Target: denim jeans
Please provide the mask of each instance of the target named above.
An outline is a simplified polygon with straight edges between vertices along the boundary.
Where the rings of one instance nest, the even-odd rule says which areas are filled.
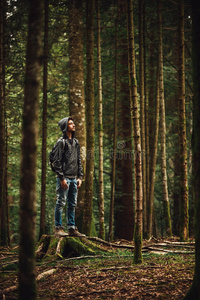
[[[68,190],[67,188],[66,190],[61,188],[60,180],[61,179],[57,178],[56,191],[57,198],[55,208],[55,227],[59,227],[62,226],[62,214],[63,208],[66,204],[66,200],[67,202],[67,225],[68,229],[71,228],[75,228],[75,208],[77,204],[77,195],[78,191],[77,186],[77,181],[78,180],[74,179],[65,178],[67,182],[68,186]]]

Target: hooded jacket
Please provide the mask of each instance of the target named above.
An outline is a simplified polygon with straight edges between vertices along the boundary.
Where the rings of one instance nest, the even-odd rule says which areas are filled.
[[[67,131],[68,121],[72,117],[67,117],[60,120],[58,124],[62,132],[64,138],[60,138],[58,142],[58,149],[57,160],[54,164],[55,171],[57,175],[61,181],[65,179],[65,177],[70,178],[74,178],[78,177],[78,178],[82,179],[83,175],[83,171],[81,163],[80,151],[80,147],[79,143],[77,139],[75,139],[75,132],[72,132],[72,138],[70,141],[67,135]],[[64,139],[64,144],[63,142]]]

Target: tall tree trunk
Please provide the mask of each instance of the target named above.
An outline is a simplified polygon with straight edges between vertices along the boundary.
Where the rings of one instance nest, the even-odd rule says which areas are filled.
[[[46,157],[47,135],[47,101],[48,101],[47,96],[47,92],[48,70],[48,13],[49,5],[48,0],[45,0],[45,18],[44,39],[44,50],[43,71],[43,106],[42,127],[42,165],[41,196],[41,203],[40,224],[40,230],[39,237],[41,237],[46,232],[45,227],[45,223],[46,201]]]
[[[151,182],[150,187],[149,199],[148,216],[148,236],[151,237],[152,235],[153,229],[153,225],[154,205],[154,195],[155,179],[156,169],[157,151],[158,141],[159,123],[159,119],[160,103],[160,99],[159,94],[160,96],[159,76],[159,70],[158,72],[159,67],[159,63],[158,61],[157,74],[157,93],[156,91],[157,96],[156,99],[157,99],[156,103],[155,114],[155,122],[154,137],[154,141],[153,148],[151,152],[151,163],[150,182]]]
[[[174,155],[174,177],[173,196],[173,234],[177,236],[181,236],[179,235],[180,229],[180,193],[179,184],[178,184],[180,181],[180,157],[178,149],[178,140],[177,140],[174,145],[174,146],[177,150]],[[178,132],[178,126],[175,126],[173,132]]]
[[[23,116],[22,139],[21,149],[22,147],[20,182],[20,224],[19,231],[20,235],[19,252],[19,274],[18,278],[19,282],[19,299],[29,300],[36,299],[37,294],[36,289],[35,250],[36,196],[37,161],[37,149],[38,127],[39,86],[40,84],[41,59],[42,49],[42,35],[44,7],[44,1],[37,0],[35,1],[29,1],[28,38],[27,43],[26,62],[25,83]]]
[[[193,103],[193,132],[192,139],[193,161],[193,183],[195,203],[195,239],[196,239],[195,246],[195,272],[192,285],[188,293],[185,297],[184,300],[200,299],[200,217],[199,219],[200,213],[200,135],[199,131],[200,125],[200,71],[200,55],[199,57],[200,49],[200,21],[199,23],[200,15],[200,2],[197,0],[191,0],[192,10],[192,53],[193,75],[194,92]]]
[[[185,105],[185,59],[184,28],[184,4],[183,0],[179,0],[179,67],[178,71],[179,91],[179,139],[180,161],[180,241],[188,241],[188,228],[189,224],[188,217],[188,191],[187,168],[187,152],[186,129]]]
[[[149,164],[150,164],[149,135],[149,100],[147,82],[147,53],[146,38],[146,34],[144,28],[146,28],[145,7],[145,2],[144,0],[143,13],[143,39],[144,59],[144,87],[145,107],[145,148],[146,168],[146,201],[142,201],[144,202],[143,217],[144,215],[144,226],[143,230],[144,234],[144,238],[147,238],[148,234],[147,231],[148,227],[147,212],[148,203],[149,199],[150,187],[150,169]]]
[[[160,98],[160,128],[161,150],[161,163],[162,185],[163,198],[164,210],[164,215],[166,231],[168,236],[172,235],[171,221],[170,210],[168,194],[167,173],[166,158],[166,134],[165,113],[164,88],[163,69],[163,59],[162,38],[162,0],[158,0],[158,17],[159,39],[158,51],[159,67],[159,76]]]
[[[103,113],[102,96],[102,81],[101,60],[101,38],[100,17],[100,9],[99,0],[97,2],[97,58],[98,80],[98,92],[99,108],[98,106],[99,112],[98,124],[99,136],[99,227],[100,225],[99,233],[99,237],[103,239],[105,239],[105,234],[104,213],[104,194],[103,173],[103,128],[102,117]]]
[[[75,0],[73,1],[69,1],[69,107],[70,115],[75,118],[76,128],[76,136],[79,141],[81,149],[81,156],[84,176],[83,181],[81,187],[78,192],[78,202],[76,212],[76,223],[78,227],[82,231],[83,216],[85,197],[85,182],[86,160],[86,131],[85,108],[84,79],[84,68],[83,45],[83,13],[82,0]]]
[[[151,236],[152,234],[153,207],[154,197],[153,199],[154,195],[155,175],[153,175],[154,161],[155,150],[156,136],[156,117],[159,112],[156,112],[157,105],[159,102],[156,96],[156,101],[154,100],[155,96],[155,82],[157,82],[155,73],[155,64],[156,66],[155,57],[155,44],[156,44],[152,21],[150,25],[151,30],[150,31],[149,57],[149,69],[148,92],[148,110],[147,115],[148,121],[146,122],[147,128],[146,132],[148,135],[148,143],[146,143],[147,147],[147,171],[149,176],[147,179],[147,185],[149,188],[149,194],[146,200],[147,200],[147,238]]]
[[[91,230],[93,210],[93,186],[94,164],[94,15],[95,9],[94,0],[88,0],[86,7],[86,114],[87,118],[86,123],[87,148],[86,161],[86,185],[85,190],[87,197],[85,200],[84,208],[83,221],[83,232],[88,235],[91,235]]]
[[[133,11],[133,7],[132,0],[127,0],[127,20],[128,38],[129,60],[129,80],[132,117],[133,119],[133,130],[134,152],[134,157],[135,187],[135,207],[136,211],[135,222],[135,231],[134,240],[135,244],[134,255],[134,262],[138,263],[142,262],[142,241],[143,223],[142,212],[143,208],[142,206],[143,202],[142,187],[142,160],[141,149],[140,132],[139,115],[138,110],[137,87],[136,73],[135,62],[134,39],[134,34]]]
[[[4,28],[3,24],[4,20],[4,7],[3,0],[1,0],[0,3],[0,147],[1,151],[0,160],[0,244],[5,246],[6,242],[6,235],[5,228],[6,230],[5,205],[6,201],[5,196],[5,101],[4,86],[5,82],[4,77],[4,37],[3,39],[4,33]]]
[[[115,80],[114,85],[114,126],[113,147],[112,166],[112,171],[111,190],[111,196],[110,207],[109,226],[109,241],[113,241],[113,229],[114,209],[115,189],[116,160],[117,140],[117,108],[118,82],[118,75],[117,77],[118,71],[118,12],[115,24],[116,31],[115,42],[115,72],[114,76]]]
[[[146,117],[145,108],[146,108],[145,103],[145,96],[144,75],[144,27],[143,29],[144,21],[144,0],[140,0],[139,3],[139,65],[140,73],[139,71],[140,81],[139,89],[140,99],[140,116],[141,132],[141,136],[142,158],[142,173],[143,183],[142,181],[143,187],[143,216],[144,228],[144,232],[146,232],[147,228],[147,213],[146,204],[147,188],[146,181],[147,177],[146,160],[146,132],[145,119],[146,121],[145,115]]]
[[[133,238],[134,232],[134,227],[133,184],[133,180],[132,175],[133,171],[132,156],[132,128],[130,111],[130,107],[128,74],[128,66],[127,43],[127,39],[124,38],[124,32],[126,29],[125,25],[126,11],[126,1],[122,0],[123,1],[119,1],[119,23],[121,28],[119,41],[119,76],[121,78],[119,86],[120,91],[120,97],[119,110],[121,123],[118,128],[119,135],[119,139],[117,145],[117,151],[119,172],[121,173],[121,189],[119,197],[116,198],[115,213],[115,238],[130,240],[134,239]]]

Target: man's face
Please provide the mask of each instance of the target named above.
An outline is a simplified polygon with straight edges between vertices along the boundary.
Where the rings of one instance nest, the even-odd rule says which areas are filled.
[[[74,120],[69,120],[68,123],[67,131],[70,132],[74,132],[75,130],[75,125],[73,121]]]

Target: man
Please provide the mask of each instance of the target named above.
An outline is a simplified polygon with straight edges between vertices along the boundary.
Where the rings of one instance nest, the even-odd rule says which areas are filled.
[[[83,172],[80,155],[80,146],[78,141],[75,137],[75,126],[74,121],[72,117],[66,117],[59,121],[59,126],[63,134],[63,140],[61,139],[58,143],[58,148],[57,159],[54,165],[55,171],[57,175],[57,182],[56,189],[57,197],[55,209],[55,234],[61,236],[69,236],[84,237],[85,235],[78,232],[75,228],[75,208],[77,204],[77,198],[78,188],[81,187]],[[66,204],[67,200],[67,223],[68,233],[65,233],[62,226],[62,214],[63,208]]]

